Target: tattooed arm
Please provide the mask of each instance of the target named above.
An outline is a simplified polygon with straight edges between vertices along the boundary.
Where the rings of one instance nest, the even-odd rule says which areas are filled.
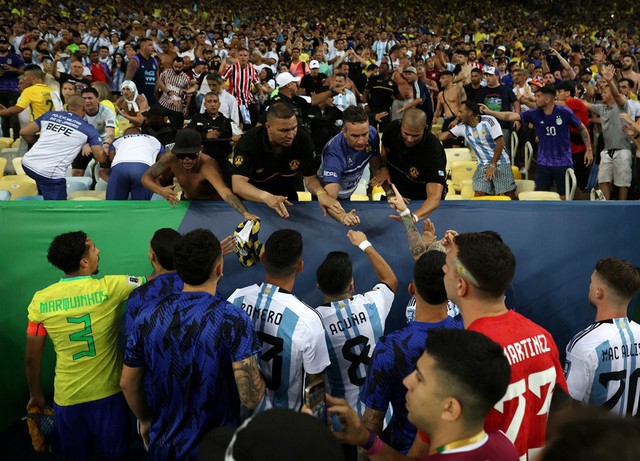
[[[164,197],[172,206],[178,203],[179,201],[177,194],[174,190],[174,185],[167,186],[163,187],[155,181],[165,173],[171,170],[171,162],[175,159],[175,155],[171,153],[168,153],[161,156],[159,160],[150,167],[143,175],[141,179],[141,182],[143,186],[151,191]]]
[[[403,197],[399,193],[394,184],[392,187],[395,195],[389,197],[388,201],[392,208],[396,209],[401,218],[407,234],[408,242],[410,251],[414,260],[417,260],[421,255],[427,251],[426,245],[422,242],[422,237],[415,224],[414,216],[407,207]]]
[[[384,417],[385,417],[385,412],[374,410],[366,406],[364,413],[362,417],[362,422],[364,426],[368,429],[380,434],[382,433]]]
[[[215,161],[207,162],[202,166],[202,174],[207,181],[214,187],[223,200],[235,210],[242,215],[245,220],[252,220],[256,221],[259,218],[248,211],[245,205],[242,201],[226,184],[223,179],[219,165]]]
[[[247,409],[254,409],[260,402],[264,396],[265,388],[265,383],[260,373],[256,354],[250,357],[237,362],[233,362],[232,367],[241,402]]]

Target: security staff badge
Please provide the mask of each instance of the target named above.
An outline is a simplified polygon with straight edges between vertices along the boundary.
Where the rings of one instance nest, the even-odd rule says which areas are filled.
[[[300,161],[296,159],[294,159],[289,162],[289,166],[292,171],[297,171],[298,167],[299,169]]]
[[[412,166],[409,169],[409,173],[410,177],[414,179],[418,177],[420,173],[418,169],[416,167]]]
[[[236,155],[233,160],[234,164],[236,167],[240,167],[243,163],[244,161],[244,157],[241,155]]]

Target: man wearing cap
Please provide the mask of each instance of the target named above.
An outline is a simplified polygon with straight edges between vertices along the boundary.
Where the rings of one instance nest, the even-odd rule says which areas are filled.
[[[500,83],[500,71],[495,67],[485,66],[484,73],[486,79],[487,85],[479,90],[476,95],[475,102],[486,105],[490,110],[497,111],[509,111],[513,110],[516,114],[520,112],[520,104],[512,90],[508,87]],[[512,128],[519,131],[520,125],[519,119],[513,123],[502,120],[500,122],[507,150],[510,154],[511,134]]]
[[[185,118],[188,114],[189,107],[193,93],[197,90],[197,82],[191,80],[187,74],[183,70],[184,66],[184,62],[183,58],[177,57],[173,60],[172,68],[162,72],[158,81],[158,86],[162,91],[159,102],[165,109],[170,122],[175,128],[179,130],[183,127]]]
[[[158,182],[161,177],[165,180],[167,176],[174,176],[183,190],[182,200],[224,200],[246,220],[258,218],[247,210],[244,204],[231,190],[224,182],[220,167],[214,159],[206,155],[201,155],[202,149],[202,142],[200,134],[195,130],[186,128],[177,132],[175,139],[175,145],[170,153],[164,155],[143,174],[141,182],[148,189],[162,196],[173,206],[180,201],[173,185],[163,186]]]
[[[141,114],[144,116],[144,122],[142,123],[141,130],[143,134],[148,134],[156,138],[165,146],[174,142],[177,131],[167,120],[165,109],[157,102],[149,107],[146,111]]]
[[[416,67],[410,66],[404,69],[400,75],[405,80],[412,86],[413,94],[413,101],[397,110],[397,114],[400,114],[414,107],[416,107],[424,111],[429,121],[433,120],[434,111],[430,93],[425,83],[418,78]]]
[[[299,87],[304,90],[306,96],[311,96],[315,93],[319,92],[323,85],[323,81],[328,77],[324,73],[320,73],[320,63],[316,60],[312,60],[309,64],[310,72],[304,76],[300,79]]]
[[[10,53],[10,44],[8,38],[4,35],[0,37],[0,104],[9,108],[15,106],[20,94],[18,87],[18,76],[22,74],[24,69],[24,63],[19,54]],[[11,115],[5,114],[2,118],[2,134],[6,137],[10,137],[10,128],[13,128],[13,138],[18,139],[20,129],[17,114]]]
[[[283,102],[270,105],[266,118],[266,123],[249,130],[244,133],[234,148],[232,183],[234,191],[244,199],[266,204],[284,218],[289,216],[286,206],[297,199],[297,191],[302,189],[300,182],[300,174],[308,191],[317,196],[323,213],[345,214],[340,204],[324,190],[316,175],[317,164],[313,142],[307,131],[299,129],[295,113],[289,105]]]
[[[481,112],[501,120],[514,122],[518,120],[525,123],[532,123],[539,141],[538,148],[538,164],[535,174],[535,189],[541,191],[548,191],[554,182],[561,197],[565,197],[565,174],[567,169],[573,166],[570,141],[570,126],[577,128],[586,147],[584,162],[588,167],[593,161],[593,156],[588,131],[572,111],[566,108],[555,105],[556,89],[549,85],[544,85],[536,94],[537,108],[520,114],[512,112],[496,111],[491,110],[485,105],[480,105]]]

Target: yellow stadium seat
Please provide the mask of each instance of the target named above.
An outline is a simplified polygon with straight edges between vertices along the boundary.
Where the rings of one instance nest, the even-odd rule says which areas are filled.
[[[577,189],[577,179],[573,168],[568,168],[565,174],[565,196],[566,200],[573,200]]]
[[[19,138],[14,141],[13,142],[11,146],[13,148],[19,148],[19,147],[21,143],[21,138]]]
[[[384,189],[380,186],[374,186],[371,193],[372,195],[372,200],[375,201],[380,201],[382,196],[386,194],[385,193]]]
[[[465,179],[461,181],[461,191],[460,195],[464,198],[466,199],[470,199],[474,197],[475,193],[473,189],[472,180],[470,179]]]
[[[435,135],[436,135],[442,132],[442,124],[440,123],[438,124],[436,124],[432,125],[431,130],[431,132]]]
[[[0,190],[5,190],[11,192],[11,200],[15,200],[16,197],[27,196],[33,196],[38,195],[38,192],[36,184],[32,179],[24,175],[11,175],[5,176],[0,180]]]
[[[541,191],[529,191],[527,192],[521,192],[518,197],[519,200],[530,201],[561,201],[560,196],[557,192]]]
[[[0,156],[8,160],[5,169],[5,174],[16,174],[13,166],[12,159],[18,156],[18,149],[9,147],[10,148],[5,148],[0,150]]]
[[[450,173],[453,162],[460,161],[470,161],[474,160],[473,154],[471,152],[468,148],[445,148],[445,153],[447,161],[447,171]]]
[[[450,200],[462,200],[466,199],[461,195],[455,194],[449,194],[445,196],[445,200],[449,201]]]
[[[304,201],[309,202],[307,201],[312,201],[312,196],[310,192],[304,191],[297,191],[298,199],[298,201]]]
[[[68,194],[68,200],[106,200],[106,191],[99,191],[89,190],[87,191],[76,191]]]
[[[510,197],[502,195],[487,195],[483,196],[477,196],[472,197],[472,200],[479,200],[498,201],[510,201],[511,199]]]
[[[15,157],[12,159],[12,163],[16,175],[26,175],[26,174],[22,166],[22,157]]]
[[[351,201],[369,201],[369,197],[365,195],[359,194],[352,194],[350,198]]]
[[[458,192],[461,188],[461,182],[464,180],[471,180],[477,168],[477,163],[474,161],[457,161],[451,163],[451,179],[454,187]]]
[[[514,179],[518,180],[522,179],[522,175],[520,171],[516,166],[511,166],[512,170],[514,178]]]
[[[11,147],[13,143],[13,139],[11,138],[0,138],[0,149],[9,148]]]
[[[0,157],[0,178],[2,178],[4,176],[5,172],[5,168],[7,164],[7,159],[3,157]]]
[[[514,130],[511,134],[510,147],[511,157],[511,161],[512,165],[515,164],[515,159],[518,147],[519,147],[519,138],[516,132]]]

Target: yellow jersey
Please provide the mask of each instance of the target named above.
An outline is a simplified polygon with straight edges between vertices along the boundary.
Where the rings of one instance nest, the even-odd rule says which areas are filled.
[[[30,108],[31,122],[47,112],[57,110],[54,103],[56,96],[52,94],[53,90],[48,86],[44,84],[35,84],[23,90],[16,104],[18,106],[24,109]]]
[[[119,305],[128,298],[131,291],[145,282],[145,277],[118,276],[106,276],[100,279],[87,276],[65,278],[35,294],[28,308],[28,321],[37,324],[43,324],[56,352],[56,364],[54,384],[54,399],[57,404],[63,406],[73,405],[105,398],[120,392],[119,382],[122,366],[121,355],[118,348]]]

